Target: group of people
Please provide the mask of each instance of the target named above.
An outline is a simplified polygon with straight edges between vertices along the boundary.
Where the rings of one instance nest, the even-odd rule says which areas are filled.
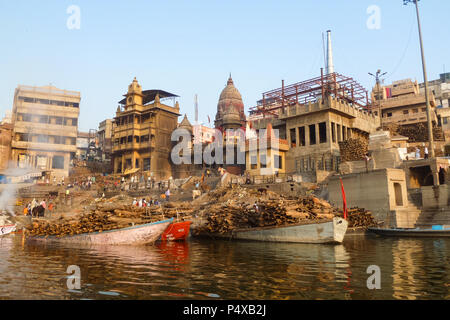
[[[420,158],[421,154],[420,150],[417,146],[416,148],[415,151],[415,158],[418,159]],[[424,159],[428,159],[429,158],[429,154],[428,149],[425,145],[424,152]]]
[[[80,181],[76,180],[75,179],[74,186],[77,187],[78,187],[82,190],[90,190],[92,185],[93,184],[97,181],[96,180],[95,176],[87,176],[89,177],[85,180]]]
[[[159,205],[159,201],[156,199],[151,199],[148,201],[144,198],[137,200],[137,198],[134,198],[132,204],[133,206],[142,207],[146,207],[154,205],[158,206]]]
[[[45,210],[48,209],[50,212],[53,211],[53,204],[51,201],[47,208],[47,204],[45,199],[44,199],[40,202],[39,202],[35,199],[32,200],[32,201],[25,206],[23,210],[23,214],[27,216],[38,217],[43,217],[45,214]]]

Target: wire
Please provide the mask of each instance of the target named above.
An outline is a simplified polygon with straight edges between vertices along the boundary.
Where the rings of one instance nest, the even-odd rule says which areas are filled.
[[[395,67],[392,72],[388,73],[390,75],[385,78],[386,79],[388,79],[392,77],[398,70],[398,69],[401,65],[405,57],[411,41],[413,29],[414,29],[414,19],[415,13],[413,10],[412,19],[409,35],[407,43],[403,53],[399,61]]]

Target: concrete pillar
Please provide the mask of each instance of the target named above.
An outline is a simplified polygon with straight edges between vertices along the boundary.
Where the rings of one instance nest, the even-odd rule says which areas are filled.
[[[295,128],[296,138],[296,146],[299,147],[300,145],[299,129],[298,127]]]
[[[309,126],[308,124],[305,124],[305,146],[309,146],[310,144]]]
[[[319,125],[317,122],[315,125],[315,132],[316,140],[316,144],[320,144],[320,138]]]

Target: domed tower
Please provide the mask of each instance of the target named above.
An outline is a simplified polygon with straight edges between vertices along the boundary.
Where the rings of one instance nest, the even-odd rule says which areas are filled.
[[[235,128],[245,127],[246,121],[244,110],[244,106],[241,95],[237,88],[235,87],[232,79],[230,75],[226,86],[221,93],[218,104],[217,108],[217,112],[215,120],[215,127],[222,130],[231,129],[237,129]]]
[[[139,84],[136,78],[137,77],[135,77],[132,83],[129,85],[127,94],[126,95],[126,99],[125,110],[127,110],[134,107],[138,105],[138,106],[142,105],[143,101],[142,87]]]

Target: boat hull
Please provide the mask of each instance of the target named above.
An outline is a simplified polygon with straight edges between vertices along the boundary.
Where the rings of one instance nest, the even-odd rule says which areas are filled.
[[[15,231],[16,229],[16,225],[14,224],[9,224],[11,225],[6,225],[0,226],[0,236],[10,234],[10,233]]]
[[[181,222],[177,222],[170,224],[161,236],[161,240],[164,241],[181,241],[186,240],[189,235],[191,223],[193,223],[190,221],[185,221]]]
[[[381,236],[396,237],[450,237],[450,229],[437,230],[427,229],[389,229],[369,228],[368,231],[376,234]]]
[[[60,238],[52,236],[44,237],[31,237],[26,240],[30,241],[54,242],[63,243],[85,244],[88,245],[92,244],[99,245],[142,245],[151,244],[155,242],[167,228],[172,223],[173,219],[125,228],[101,232],[89,233],[71,236],[60,237]]]
[[[336,217],[330,221],[306,224],[302,224],[276,227],[269,227],[246,229],[236,230],[229,234],[222,237],[230,239],[273,242],[309,243],[342,243],[348,226],[348,222],[341,218]]]

